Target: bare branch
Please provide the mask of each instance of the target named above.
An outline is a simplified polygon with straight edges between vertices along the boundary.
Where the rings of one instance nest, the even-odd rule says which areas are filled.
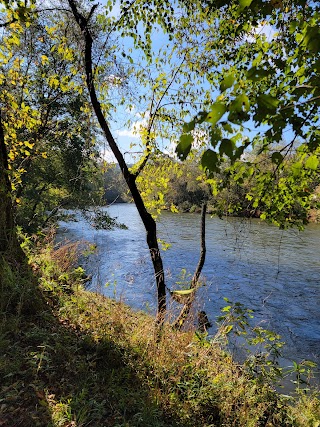
[[[138,168],[134,175],[135,175],[136,178],[142,171],[147,163],[151,153],[150,135],[153,124],[158,112],[163,106],[161,106],[161,102],[168,92],[183,64],[185,59],[185,55],[184,57],[180,64],[173,74],[171,79],[165,90],[158,101],[156,105],[155,109],[150,118],[148,127],[147,132],[147,140],[146,144],[147,148],[147,153]],[[154,93],[156,92],[153,92],[153,96],[152,103],[153,105],[154,99]]]
[[[200,244],[201,248],[199,261],[192,279],[189,290],[195,290],[190,294],[188,294],[186,301],[179,315],[173,324],[173,327],[180,330],[183,326],[188,316],[192,306],[195,296],[195,291],[199,281],[200,276],[205,260],[206,254],[205,231],[205,221],[207,208],[207,204],[205,201],[202,206],[201,217],[201,240]]]

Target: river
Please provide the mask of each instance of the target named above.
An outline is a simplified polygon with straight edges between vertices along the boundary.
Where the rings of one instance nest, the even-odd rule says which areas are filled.
[[[309,225],[303,233],[293,229],[284,231],[257,220],[238,219],[234,218],[222,220],[208,215],[206,227],[207,254],[203,274],[205,284],[199,293],[198,304],[199,309],[204,309],[213,325],[221,309],[225,304],[224,297],[243,304],[254,311],[254,322],[281,335],[286,344],[284,351],[284,360],[300,361],[306,359],[320,363],[320,225]],[[79,216],[79,222],[60,222],[60,235],[70,239],[82,239],[96,244],[97,251],[86,265],[87,272],[93,276],[91,288],[111,297],[121,300],[135,308],[155,312],[156,302],[156,293],[152,267],[145,239],[145,231],[134,204],[115,204],[107,209],[109,214],[128,226],[128,230],[118,229],[110,231],[103,230],[97,231]],[[199,240],[200,222],[200,214],[174,214],[164,211],[158,222],[158,233],[160,238],[171,244],[171,248],[162,252],[167,284],[170,289],[177,289],[176,282],[183,281],[194,272],[199,258],[200,244]],[[214,334],[215,325],[208,332]]]

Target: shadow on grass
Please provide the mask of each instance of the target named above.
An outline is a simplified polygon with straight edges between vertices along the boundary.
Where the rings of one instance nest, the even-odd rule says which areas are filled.
[[[179,426],[174,420],[166,418],[161,407],[150,397],[147,389],[141,382],[126,359],[129,349],[122,348],[109,339],[104,338],[97,342],[90,334],[81,331],[72,325],[55,317],[48,308],[37,314],[22,314],[18,317],[9,313],[2,313],[0,333],[0,376],[1,380],[0,395],[0,426],[11,427],[61,426],[65,427],[78,426]]]

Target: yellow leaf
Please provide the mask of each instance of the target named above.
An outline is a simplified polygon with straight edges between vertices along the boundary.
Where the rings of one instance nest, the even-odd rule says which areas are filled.
[[[44,65],[49,62],[49,60],[47,56],[45,55],[41,55],[41,59],[42,65]]]
[[[173,204],[172,203],[170,208],[171,212],[175,213],[179,213],[179,211],[177,207]]]
[[[24,144],[25,146],[31,149],[33,148],[34,144],[35,143],[30,143],[27,141],[25,141]]]
[[[179,295],[188,295],[194,292],[195,290],[193,287],[192,289],[181,290],[177,290],[171,292],[174,294]]]

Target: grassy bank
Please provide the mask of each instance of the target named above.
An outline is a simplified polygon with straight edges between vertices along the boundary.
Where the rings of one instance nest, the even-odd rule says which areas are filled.
[[[76,268],[77,248],[74,244],[56,249],[45,248],[35,255],[30,253],[29,272],[17,273],[14,265],[2,260],[2,294],[0,334],[0,426],[47,426],[76,427],[85,426],[249,426],[260,427],[303,426],[318,427],[320,423],[320,405],[317,397],[301,394],[294,400],[282,397],[269,386],[261,383],[232,361],[231,356],[216,345],[198,338],[194,331],[176,333],[167,324],[160,335],[156,331],[153,319],[145,313],[135,312],[128,307],[83,289],[84,277],[82,269]],[[9,291],[12,287],[16,290],[14,295]],[[21,293],[29,285],[29,291]]]

